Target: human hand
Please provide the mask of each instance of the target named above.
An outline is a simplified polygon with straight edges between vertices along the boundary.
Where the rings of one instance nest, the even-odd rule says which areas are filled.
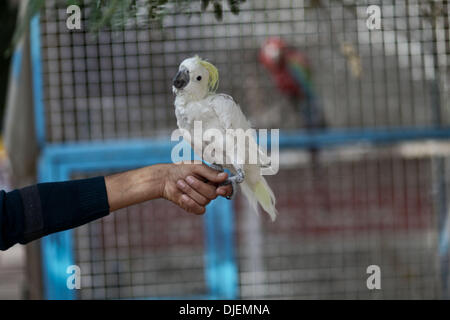
[[[181,163],[179,164],[169,164],[165,165],[165,175],[162,193],[162,197],[173,202],[185,210],[195,214],[204,214],[206,210],[207,205],[218,196],[226,196],[232,194],[231,185],[218,187],[218,185],[226,181],[228,177],[227,173],[216,171],[203,164],[195,164]]]

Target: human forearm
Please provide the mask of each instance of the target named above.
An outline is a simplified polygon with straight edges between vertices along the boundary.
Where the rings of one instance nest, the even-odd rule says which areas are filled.
[[[167,170],[167,165],[162,164],[138,169],[112,175],[105,177],[105,181],[110,211],[114,211],[131,205],[162,197],[162,195],[164,184],[164,176]]]

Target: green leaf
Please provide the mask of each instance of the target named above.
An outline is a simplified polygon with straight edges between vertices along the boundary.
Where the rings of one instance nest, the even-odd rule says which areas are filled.
[[[210,3],[210,0],[202,0],[201,3],[202,1],[202,5],[201,7],[202,11],[206,11],[206,10],[208,7]]]
[[[228,0],[228,3],[231,11],[234,15],[238,15],[240,11],[240,7],[239,6],[241,1],[239,0]]]
[[[214,3],[214,12],[215,16],[218,21],[222,21],[223,17],[223,8],[221,3],[216,0]]]

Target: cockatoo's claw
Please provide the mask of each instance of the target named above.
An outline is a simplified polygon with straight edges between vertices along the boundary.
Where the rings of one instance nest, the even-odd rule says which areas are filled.
[[[227,184],[231,184],[232,186],[232,190],[230,195],[226,196],[226,199],[230,200],[234,200],[233,199],[236,193],[236,191],[235,191],[237,186],[236,182],[232,181],[231,181]]]

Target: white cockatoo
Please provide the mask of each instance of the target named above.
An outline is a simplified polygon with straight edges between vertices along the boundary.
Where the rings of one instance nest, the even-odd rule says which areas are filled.
[[[194,132],[195,122],[201,121],[202,130],[214,129],[222,134],[225,142],[229,129],[242,129],[246,131],[252,127],[238,105],[231,96],[215,93],[218,86],[219,74],[216,66],[196,56],[187,59],[182,62],[176,75],[173,80],[173,91],[176,96],[175,101],[175,110],[178,127],[188,132],[189,142],[198,156],[203,160],[210,163],[212,167],[218,170],[228,169],[233,174],[225,184],[233,184],[233,196],[236,191],[237,184],[241,185],[241,190],[248,200],[253,209],[257,212],[257,202],[268,213],[273,221],[277,215],[277,211],[275,207],[275,196],[261,173],[261,162],[248,162],[249,152],[256,152],[260,158],[267,162],[267,157],[263,150],[257,145],[253,136],[245,144],[244,148],[235,148],[232,156],[228,155],[225,147],[221,148],[215,144],[214,153],[223,153],[223,163],[217,163],[217,157],[212,158],[201,151],[208,147],[208,141],[205,142],[202,136],[196,137]],[[199,144],[195,139],[203,139]]]

